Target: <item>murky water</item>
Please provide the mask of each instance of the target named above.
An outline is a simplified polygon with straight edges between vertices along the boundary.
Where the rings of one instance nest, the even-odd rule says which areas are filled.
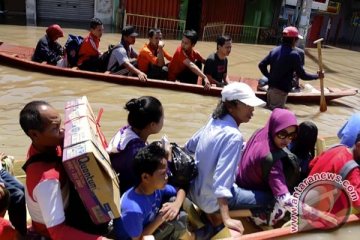
[[[20,159],[24,159],[29,140],[22,131],[18,123],[18,114],[24,104],[30,101],[42,99],[48,101],[62,113],[65,101],[86,95],[96,113],[101,106],[105,110],[101,122],[105,136],[109,140],[119,127],[126,124],[127,112],[122,108],[128,99],[145,95],[151,95],[160,99],[165,109],[165,123],[162,132],[155,136],[151,136],[151,140],[156,140],[163,134],[167,134],[170,140],[182,144],[199,128],[205,123],[213,110],[218,100],[217,98],[179,92],[157,89],[118,85],[78,78],[61,77],[34,72],[20,70],[6,66],[0,65],[0,151],[4,151]],[[317,124],[322,136],[335,136],[339,128],[352,113],[360,110],[360,96],[356,96],[344,98],[331,102],[326,113],[319,113],[319,105],[288,104],[289,108],[295,112],[300,121],[311,120]],[[346,50],[325,48],[323,52],[324,63],[327,74],[325,81],[325,86],[338,87],[360,87],[360,67],[358,63],[360,59],[359,53]],[[257,64],[268,52],[273,46],[263,46],[239,44],[234,44],[229,60],[229,74],[253,77],[260,77],[261,73],[257,68]],[[29,46],[35,46],[38,40],[44,33],[45,28],[17,26],[0,25],[0,41]],[[249,123],[240,125],[240,130],[247,139],[258,128],[263,126],[268,118],[270,111],[260,108],[255,110],[253,119]],[[103,36],[100,45],[103,51],[108,44],[119,42],[120,34],[108,33]],[[215,50],[215,43],[203,43],[199,42],[196,47],[205,57]],[[306,56],[306,69],[310,72],[315,72],[317,68],[316,62]],[[168,52],[173,53],[180,41],[166,41],[166,48]],[[75,29],[65,29],[65,33],[71,33],[85,36],[88,31]],[[135,45],[136,50],[143,46],[146,40],[138,39]],[[316,49],[310,49],[309,53],[316,57]],[[317,87],[320,81],[315,81],[310,83]],[[60,42],[64,44],[67,39],[63,38]]]

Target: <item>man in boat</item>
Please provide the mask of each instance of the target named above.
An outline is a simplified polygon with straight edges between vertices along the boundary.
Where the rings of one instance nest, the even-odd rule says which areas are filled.
[[[206,60],[204,68],[204,72],[211,84],[216,84],[217,87],[222,87],[228,84],[230,80],[227,74],[227,69],[228,61],[227,57],[230,54],[232,46],[232,40],[230,36],[223,36],[218,36],[216,41],[217,45],[217,51],[208,56]]]
[[[55,24],[53,24],[46,29],[46,33],[38,42],[33,55],[32,57],[32,61],[39,62],[39,63],[43,62],[47,62],[48,64],[55,65],[61,65],[64,53],[63,48],[57,41],[60,38],[64,36],[64,33],[62,29],[59,25]]]
[[[99,60],[102,53],[99,50],[99,45],[103,32],[104,29],[103,24],[100,19],[96,18],[94,18],[90,20],[90,31],[87,37],[85,37],[80,47],[78,55],[79,55],[79,58],[77,63],[78,67],[82,70],[93,71],[98,71]]]
[[[137,76],[140,81],[147,81],[147,75],[143,72],[137,68],[137,63],[136,59],[138,58],[138,53],[134,50],[132,46],[135,42],[138,35],[136,31],[134,26],[128,25],[130,26],[125,26],[122,30],[121,34],[122,34],[121,40],[119,45],[115,47],[110,56],[109,63],[106,69],[112,73],[123,75],[129,75],[133,74]]]
[[[239,188],[235,183],[235,175],[237,167],[241,158],[242,148],[244,142],[243,137],[238,128],[240,124],[250,121],[255,107],[265,105],[265,102],[256,97],[252,89],[244,83],[235,82],[229,84],[224,87],[221,93],[222,97],[212,115],[212,117],[207,124],[193,135],[184,146],[184,150],[190,153],[195,154],[195,158],[198,163],[198,175],[190,185],[189,194],[189,198],[201,209],[207,214],[211,222],[215,232],[222,223],[227,227],[240,232],[244,231],[243,226],[240,220],[232,219],[229,214],[229,210],[244,209],[250,205],[263,204],[258,201],[271,202],[270,198],[267,199],[260,197],[252,191]],[[216,214],[220,211],[220,215]]]
[[[291,90],[293,86],[294,71],[298,77],[304,80],[315,80],[324,76],[323,72],[319,72],[316,74],[310,74],[306,73],[302,65],[300,56],[298,52],[295,48],[296,43],[298,40],[303,38],[299,33],[297,28],[291,26],[284,28],[283,33],[282,44],[274,48],[270,52],[259,64],[259,68],[262,73],[268,80],[269,88],[267,92],[267,107],[272,110],[276,108],[284,108],[288,94]],[[270,65],[270,73],[267,67]]]
[[[208,90],[211,86],[211,84],[207,77],[201,70],[202,66],[205,62],[204,58],[194,49],[196,42],[197,44],[198,36],[195,30],[186,30],[183,34],[181,45],[177,49],[174,55],[172,60],[169,64],[168,80],[173,81],[179,80],[180,82],[193,84],[197,84],[199,76],[203,81],[204,87]]]
[[[139,55],[137,59],[138,65],[139,70],[147,74],[149,78],[159,79],[163,79],[163,80],[167,79],[167,69],[166,65],[165,60],[172,61],[172,57],[163,49],[165,44],[162,40],[162,34],[160,29],[150,29],[148,33],[149,43],[144,45],[144,47],[140,50]]]
[[[84,239],[93,240],[108,239],[96,234],[85,233],[88,232],[96,232],[99,228],[91,223],[89,216],[81,202],[77,193],[66,173],[62,165],[62,148],[64,136],[64,130],[61,124],[61,118],[59,113],[48,103],[44,101],[33,101],[25,105],[21,111],[19,121],[24,133],[29,136],[32,142],[27,154],[28,159],[23,167],[26,174],[25,194],[27,206],[32,219],[32,228],[39,235],[56,240],[71,239]]]

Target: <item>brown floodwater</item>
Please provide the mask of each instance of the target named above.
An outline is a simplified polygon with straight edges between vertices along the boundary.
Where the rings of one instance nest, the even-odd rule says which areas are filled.
[[[36,72],[20,70],[16,68],[0,65],[0,150],[15,156],[19,160],[23,160],[30,142],[21,129],[18,122],[18,116],[21,109],[27,102],[34,100],[46,100],[56,107],[63,116],[64,102],[86,95],[96,113],[101,107],[105,110],[101,121],[102,129],[108,141],[119,128],[126,124],[127,114],[123,107],[129,99],[147,95],[151,95],[160,99],[164,106],[165,112],[165,118],[164,127],[160,133],[150,137],[150,141],[159,139],[165,133],[170,140],[182,144],[198,129],[207,121],[218,101],[218,98],[152,88],[145,88],[119,85],[80,78],[73,78],[43,74]],[[297,115],[299,121],[310,120],[316,123],[319,128],[320,135],[328,137],[334,137],[340,127],[351,114],[360,110],[360,94],[330,102],[326,112],[320,114],[318,105],[291,104],[286,105]],[[359,64],[360,56],[358,52],[334,48],[324,48],[323,53],[323,60],[326,72],[325,79],[325,86],[344,88],[360,86],[360,68]],[[257,67],[258,62],[266,55],[273,46],[238,44],[233,44],[232,52],[229,58],[229,74],[259,78],[261,74]],[[0,25],[0,41],[35,47],[38,39],[44,34],[45,28],[20,26]],[[239,127],[245,138],[249,138],[254,131],[264,125],[271,112],[263,108],[257,108],[251,121]],[[327,234],[318,234],[316,239],[336,239],[341,235],[348,239],[354,238],[353,229],[344,228],[339,231]],[[306,58],[306,71],[314,73],[317,69],[317,62],[312,61],[317,55],[316,49],[308,49],[308,54]],[[113,33],[104,33],[100,45],[101,50],[106,50],[107,44],[113,44],[119,41],[120,35]],[[209,42],[199,42],[196,47],[204,57],[208,55],[215,50],[215,43]],[[166,50],[170,53],[174,52],[180,41],[166,41]],[[85,36],[88,31],[77,29],[64,29],[66,34],[70,33]],[[147,40],[138,38],[135,47],[138,51]],[[309,82],[314,86],[319,86],[319,81]],[[59,41],[64,44],[67,39],[63,38]],[[314,238],[314,234],[306,237]],[[301,240],[306,236],[300,235]]]
[[[119,128],[126,124],[127,114],[123,107],[129,99],[147,95],[151,95],[160,99],[164,106],[165,112],[165,123],[161,133],[150,137],[150,141],[159,139],[163,134],[167,134],[170,140],[182,144],[198,129],[205,123],[211,114],[219,98],[166,90],[119,85],[80,78],[71,78],[21,70],[0,64],[0,150],[12,155],[19,159],[24,159],[30,141],[23,133],[18,123],[19,112],[26,103],[33,100],[47,100],[63,114],[64,105],[66,101],[86,95],[96,113],[101,107],[105,110],[100,124],[108,141]],[[294,111],[299,121],[310,120],[316,123],[322,136],[335,136],[340,127],[352,113],[359,111],[360,107],[360,97],[357,95],[333,101],[329,104],[326,112],[320,114],[318,105],[288,104],[289,109]],[[323,53],[323,60],[326,72],[325,79],[325,86],[344,88],[360,86],[360,68],[359,64],[360,56],[358,52],[334,48],[324,48]],[[237,44],[233,44],[232,52],[229,58],[229,74],[259,78],[261,74],[257,67],[258,62],[264,57],[273,46]],[[0,25],[0,41],[35,47],[38,39],[44,34],[45,28],[20,26]],[[240,130],[244,135],[248,139],[254,131],[264,125],[270,114],[269,110],[262,108],[257,108],[251,121],[240,126]],[[100,43],[101,50],[105,50],[108,44],[113,44],[119,41],[120,35],[115,33],[104,33]],[[215,43],[209,42],[200,42],[195,46],[205,58],[216,49]],[[306,58],[306,71],[314,73],[317,69],[317,63],[312,60],[311,56],[317,57],[316,49],[308,49],[309,54]],[[181,41],[166,41],[165,49],[172,54]],[[85,36],[88,31],[77,29],[64,29],[66,34],[70,33]],[[139,50],[147,40],[138,38],[134,47]],[[312,86],[319,86],[319,81],[311,81]],[[67,39],[63,38],[59,41],[64,44]]]

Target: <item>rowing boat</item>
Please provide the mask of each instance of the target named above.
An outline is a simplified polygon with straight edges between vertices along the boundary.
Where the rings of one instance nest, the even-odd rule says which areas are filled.
[[[105,73],[92,72],[71,68],[63,68],[51,65],[30,61],[34,51],[34,48],[9,44],[8,43],[0,42],[0,62],[9,66],[19,68],[30,71],[35,71],[59,76],[77,77],[125,85],[130,85],[134,86],[158,88],[177,91],[187,92],[210,96],[215,96],[219,97],[221,94],[221,88],[213,87],[209,90],[205,90],[202,86],[198,85],[150,79],[146,82],[141,82],[135,77],[124,76]],[[317,91],[303,92],[289,93],[288,98],[288,102],[299,103],[318,103],[320,100],[320,91],[316,90]],[[344,89],[336,88],[327,88],[325,92],[325,97],[327,102],[331,100],[347,96],[351,96],[357,94],[358,90],[353,88]],[[249,78],[239,77],[231,77],[231,80],[244,82],[250,86],[259,98],[266,99],[266,91],[258,91],[258,80]]]

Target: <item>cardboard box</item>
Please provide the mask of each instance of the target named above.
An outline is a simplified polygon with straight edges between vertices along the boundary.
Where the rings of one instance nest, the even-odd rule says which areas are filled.
[[[107,222],[111,219],[120,217],[120,195],[118,179],[115,173],[111,167],[110,162],[101,152],[97,146],[91,141],[87,141],[64,149],[63,156],[63,163],[68,175],[74,184],[93,222],[97,224]]]
[[[89,140],[95,143],[96,145],[101,144],[101,140],[98,131],[100,131],[96,126],[94,121],[93,121],[87,117],[80,117],[65,123],[64,128],[65,128],[64,147],[64,148],[69,147],[73,145],[81,143]]]
[[[109,156],[104,148],[100,139],[101,130],[96,126],[93,111],[85,96],[81,98],[70,102],[66,103],[65,117],[68,121],[65,122],[65,133],[63,157],[63,165],[69,177],[74,184],[93,222],[97,224],[107,222],[111,219],[120,217],[120,192],[118,178],[112,168],[110,163]]]
[[[84,117],[88,117],[93,120],[96,121],[96,117],[90,105],[86,96],[83,96],[83,97],[73,100],[67,102],[65,106],[65,117],[64,122],[66,123],[77,118]]]

